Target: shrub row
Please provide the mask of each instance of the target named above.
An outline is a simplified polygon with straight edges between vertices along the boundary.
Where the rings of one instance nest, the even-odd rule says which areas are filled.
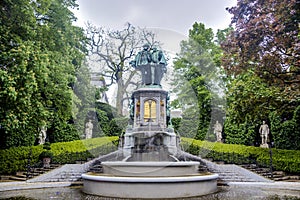
[[[199,155],[203,158],[209,158],[215,161],[222,161],[226,163],[239,164],[256,164],[262,167],[270,167],[270,153],[272,154],[272,165],[273,169],[293,173],[300,173],[300,150],[285,150],[272,148],[271,151],[269,149],[257,147],[241,145],[231,144],[227,144],[212,142],[195,140],[190,138],[182,138],[182,146],[185,151],[195,155]]]
[[[89,158],[94,158],[100,155],[106,154],[117,149],[117,144],[118,137],[102,137],[100,138],[95,138],[84,140],[78,140],[70,142],[65,142],[55,143],[51,144],[51,151],[54,155],[52,161],[54,163],[64,164],[69,163],[75,163],[75,161],[80,160],[85,161]],[[18,171],[25,171],[29,163],[31,166],[36,165],[40,162],[38,157],[43,150],[43,145],[38,146],[26,147],[16,147],[3,150],[0,150],[0,174],[12,174]]]

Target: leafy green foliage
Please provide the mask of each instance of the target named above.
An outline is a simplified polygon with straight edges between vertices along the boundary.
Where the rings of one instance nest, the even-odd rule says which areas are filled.
[[[221,83],[218,79],[218,75],[222,72],[219,68],[221,51],[219,46],[214,40],[214,34],[211,28],[205,28],[204,24],[200,23],[195,23],[189,33],[189,39],[186,41],[182,41],[181,46],[181,51],[174,63],[175,77],[173,81],[175,87],[174,91],[178,97],[172,104],[172,106],[183,109],[183,116],[181,125],[178,129],[178,131],[182,136],[191,137],[195,137],[198,139],[202,139],[206,138],[209,131],[210,121],[213,120],[217,120],[222,121],[219,119],[212,119],[212,112],[215,108],[214,102],[222,102],[216,100],[221,98],[217,93],[220,91]],[[220,32],[219,35],[223,35]]]
[[[236,6],[227,10],[233,15],[231,23],[235,28],[231,30],[227,38],[221,42],[224,53],[222,59],[222,63],[228,77],[227,108],[227,116],[225,124],[226,142],[253,145],[259,139],[258,135],[258,127],[262,120],[264,120],[271,125],[271,134],[274,138],[275,146],[278,148],[299,149],[298,139],[299,121],[296,123],[292,116],[299,104],[300,73],[299,58],[299,19],[300,13],[299,4],[296,0],[270,1],[262,1],[238,0]]]
[[[263,167],[270,167],[270,154],[269,149],[257,147],[240,145],[233,144],[213,143],[212,142],[195,140],[190,138],[181,138],[185,151],[195,155],[199,155],[204,158],[210,158],[216,161],[224,161],[225,163],[242,164],[246,164],[253,163]],[[288,172],[293,173],[300,173],[300,151],[294,150],[288,150],[272,149],[272,165],[274,169]]]
[[[271,127],[271,131],[273,138],[275,147],[281,149],[291,149],[300,150],[300,128],[299,124],[300,120],[299,121],[300,115],[300,106],[298,106],[294,112],[293,118],[289,120],[281,121],[281,117],[275,112],[270,113]]]
[[[30,158],[32,163],[38,163],[39,161],[39,155],[43,152],[43,148],[42,145],[38,145],[40,146],[26,147],[13,147],[8,149],[0,150],[0,164],[1,168],[0,173],[3,174],[11,174],[16,172],[19,171],[25,170],[28,163],[28,159]]]
[[[120,117],[122,116],[118,114],[116,108],[115,108],[110,105],[105,103],[97,102],[96,104],[96,108],[106,113],[107,116],[109,120],[110,120],[116,117]]]
[[[178,133],[178,129],[180,128],[181,124],[182,118],[171,118],[171,123],[173,127],[175,132]]]
[[[46,150],[51,150],[51,144],[49,142],[45,142],[43,145],[43,149]]]
[[[97,89],[90,84],[91,80],[89,70],[86,63],[84,63],[76,72],[76,80],[74,84],[74,91],[75,95],[73,95],[73,102],[72,115],[74,119],[74,126],[79,133],[81,133],[81,137],[84,134],[86,122],[90,119],[95,119],[95,116],[90,113],[95,113],[95,100],[98,99],[96,96]]]
[[[43,151],[39,156],[39,160],[43,160],[43,158],[51,158],[52,160],[53,154],[51,151],[47,150]]]
[[[237,74],[251,69],[255,71],[256,75],[262,78],[270,85],[279,87],[286,96],[288,101],[299,99],[299,87],[300,89],[299,78],[300,69],[299,60],[299,30],[300,14],[299,3],[297,0],[265,1],[238,0],[236,6],[228,10],[233,16],[232,23],[236,28],[223,44],[224,54],[224,64],[226,71],[230,74]]]
[[[0,4],[0,36],[0,100],[3,104],[0,108],[0,140],[1,148],[7,148],[15,146],[26,146],[33,145],[42,127],[46,127],[49,131],[48,134],[52,143],[59,138],[53,135],[55,131],[60,131],[59,135],[65,136],[60,140],[71,140],[79,138],[74,134],[72,120],[74,117],[73,107],[74,93],[71,86],[75,80],[75,72],[80,66],[85,57],[85,49],[86,39],[81,28],[75,27],[71,24],[75,19],[69,8],[77,7],[74,0],[66,0],[62,1],[58,0],[47,0],[33,1],[19,0],[12,2],[8,0],[3,0]]]
[[[126,131],[125,130],[128,124],[128,120],[130,120],[126,117],[121,117],[117,118],[114,118],[114,119],[110,121],[109,126],[110,126],[109,133],[107,136],[118,136],[122,134],[122,133]]]
[[[126,128],[129,119],[118,114],[116,108],[113,107],[108,104],[97,102],[96,107],[98,108],[96,109],[98,124],[98,130],[94,133],[94,137],[98,136],[117,136],[124,132]]]
[[[267,120],[270,113],[271,112],[276,109],[277,106],[280,102],[280,98],[278,98],[279,90],[273,87],[269,87],[263,80],[256,76],[253,71],[248,71],[247,73],[243,73],[237,76],[227,85],[228,89],[226,93],[227,101],[226,115],[226,119],[224,129],[225,134],[226,132],[226,143],[242,144],[249,145],[254,145],[255,142],[259,142],[258,129],[263,120]]]
[[[108,117],[106,112],[99,109],[96,109],[98,123],[97,126],[97,131],[94,131],[93,133],[93,137],[98,137],[105,136],[109,131],[109,123],[110,121]]]
[[[9,57],[13,61],[10,66],[6,66],[6,69],[0,69],[1,78],[0,91],[0,96],[1,102],[6,102],[8,103],[3,103],[0,109],[1,129],[1,147],[17,146],[24,145],[32,145],[34,141],[34,136],[35,130],[33,127],[26,130],[24,129],[31,125],[35,125],[37,117],[43,118],[43,116],[47,111],[44,110],[41,104],[35,97],[35,95],[38,91],[38,82],[37,77],[43,74],[36,65],[41,65],[45,64],[45,58],[38,51],[34,53],[33,42],[24,42],[24,44],[20,44],[20,46],[16,47],[1,55],[1,57]],[[27,62],[32,59],[37,61],[35,62]],[[43,71],[44,67],[41,67]]]
[[[80,160],[86,161],[89,158],[94,158],[100,156],[98,155],[103,155],[115,150],[116,150],[117,147],[115,143],[119,139],[116,137],[103,137],[99,138],[95,138],[84,140],[79,140],[70,142],[56,143],[52,144],[51,149],[54,155],[53,160],[53,162],[62,164],[69,163],[75,163],[75,161]]]

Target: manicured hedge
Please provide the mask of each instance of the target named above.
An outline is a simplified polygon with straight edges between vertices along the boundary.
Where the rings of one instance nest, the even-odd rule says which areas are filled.
[[[226,163],[241,164],[257,164],[263,167],[270,167],[270,149],[257,147],[240,145],[232,144],[227,144],[212,142],[195,140],[190,138],[182,138],[182,146],[184,150],[190,153],[195,155],[199,155],[203,158],[209,158],[215,161],[222,161]],[[288,150],[276,149],[272,148],[272,165],[275,170],[281,170],[286,172],[295,173],[300,173],[300,150]]]
[[[62,164],[70,163],[74,163],[78,160],[86,160],[89,158],[94,158],[100,155],[106,154],[117,149],[117,144],[118,137],[105,137],[95,138],[84,140],[78,140],[70,142],[65,142],[55,143],[51,144],[51,152],[54,154],[52,162]],[[39,156],[43,149],[43,145],[27,147],[16,147],[4,150],[0,150],[0,174],[12,174],[18,171],[24,171],[28,165],[29,161],[31,165],[37,165],[39,162]]]
[[[0,150],[0,174],[10,174],[20,170],[25,170],[26,167],[28,163],[28,157],[29,159],[31,153],[31,162],[38,162],[38,159],[39,155],[43,150],[42,146],[34,146],[32,147],[15,147],[3,150]]]

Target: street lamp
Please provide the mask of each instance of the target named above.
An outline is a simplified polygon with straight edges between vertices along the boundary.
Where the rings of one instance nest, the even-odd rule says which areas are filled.
[[[273,179],[273,173],[272,158],[272,143],[271,140],[268,144],[269,150],[270,161],[269,162],[270,167],[271,179]]]

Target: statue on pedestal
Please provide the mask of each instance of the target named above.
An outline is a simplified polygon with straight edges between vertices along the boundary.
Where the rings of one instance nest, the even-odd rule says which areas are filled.
[[[44,144],[46,139],[47,135],[46,136],[47,128],[44,126],[43,125],[40,129],[39,136],[38,144]]]
[[[91,120],[90,120],[86,123],[85,130],[85,139],[87,139],[92,138],[93,124]]]
[[[150,45],[149,44],[145,44],[142,51],[138,52],[134,60],[131,61],[130,64],[131,65],[138,70],[140,70],[142,75],[142,84],[145,85],[160,85],[160,83],[164,73],[166,72],[166,67],[167,63],[162,51],[157,49],[157,48],[150,49]]]
[[[155,73],[153,80],[153,84],[156,85],[160,85],[160,83],[162,79],[164,73],[166,73],[166,67],[167,63],[162,51],[157,49],[158,48],[153,48],[152,53],[152,66],[154,69],[154,75]]]
[[[216,122],[213,128],[214,128],[214,134],[216,135],[217,141],[218,142],[222,142],[222,128],[223,128],[221,124],[217,121]]]
[[[269,128],[265,121],[262,122],[264,123],[260,126],[259,131],[260,135],[262,139],[261,147],[268,147],[268,143],[267,145],[269,134]]]

